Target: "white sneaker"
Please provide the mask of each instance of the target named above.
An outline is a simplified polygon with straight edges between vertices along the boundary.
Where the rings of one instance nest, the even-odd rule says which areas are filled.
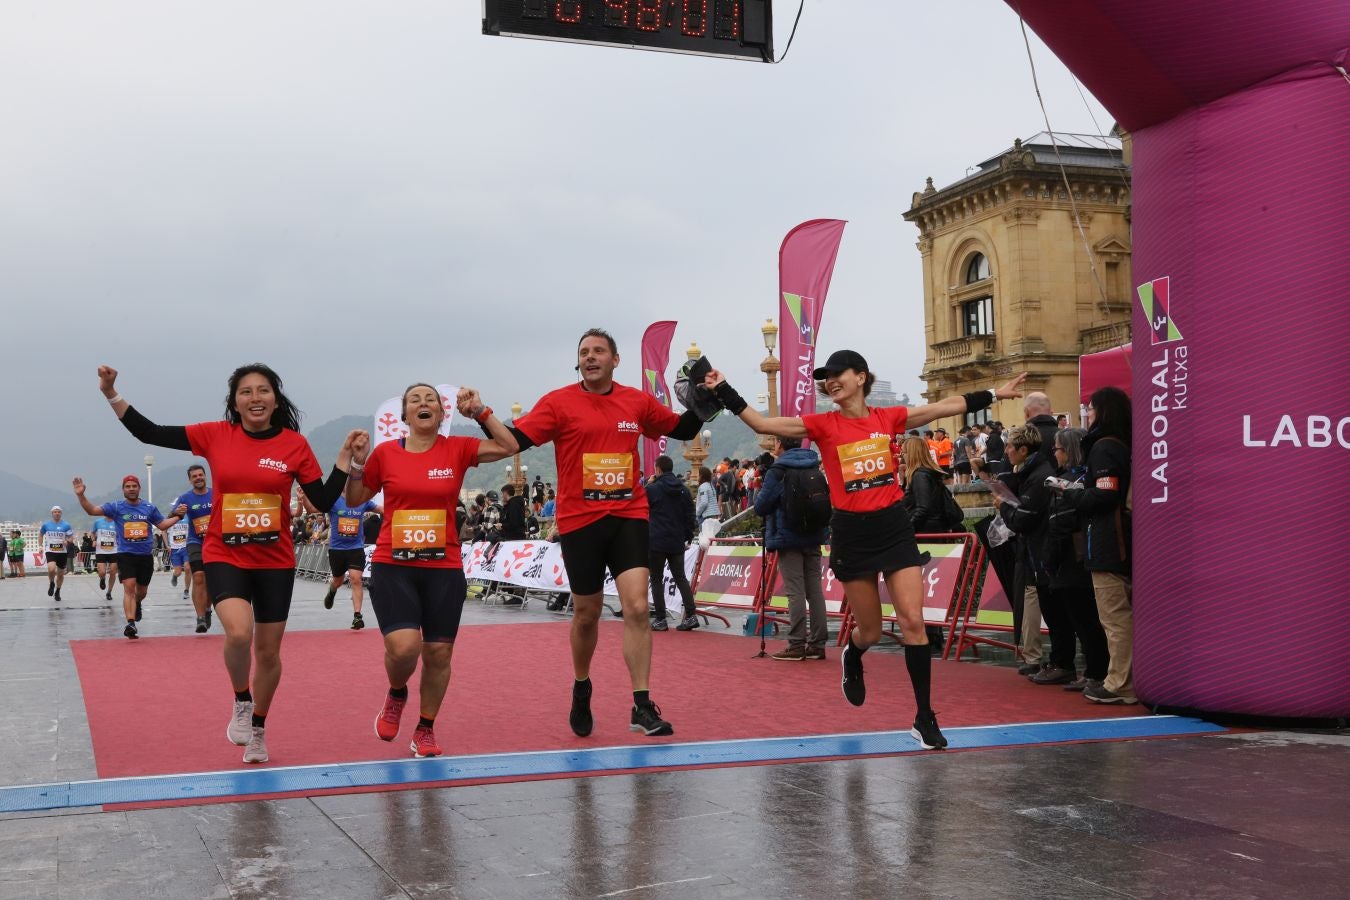
[[[249,743],[251,735],[251,720],[255,704],[251,701],[239,701],[235,700],[231,721],[227,727],[227,739],[232,743],[239,746],[243,746]]]
[[[260,763],[267,762],[269,757],[266,747],[264,735],[265,728],[251,726],[251,734],[243,755],[243,763]]]

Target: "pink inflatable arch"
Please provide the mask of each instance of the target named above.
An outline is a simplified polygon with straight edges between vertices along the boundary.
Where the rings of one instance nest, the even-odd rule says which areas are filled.
[[[1350,525],[1343,486],[1350,483],[1350,78],[1345,75],[1350,37],[1348,0],[1007,0],[1134,137],[1133,273],[1140,292],[1133,316],[1135,680],[1140,699],[1152,704],[1262,716],[1337,717],[1350,715]]]

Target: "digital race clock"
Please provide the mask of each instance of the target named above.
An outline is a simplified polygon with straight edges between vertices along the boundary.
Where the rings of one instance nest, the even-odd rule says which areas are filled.
[[[535,38],[675,52],[773,61],[771,0],[483,0],[483,34]]]

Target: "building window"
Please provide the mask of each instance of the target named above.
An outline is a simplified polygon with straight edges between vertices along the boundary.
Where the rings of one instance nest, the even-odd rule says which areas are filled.
[[[981,253],[977,253],[970,258],[966,268],[965,283],[971,284],[988,279],[991,275],[987,257]]]
[[[994,333],[991,297],[984,297],[962,303],[963,335],[968,337],[975,335],[985,335]]]
[[[991,421],[990,408],[986,408],[973,412],[968,412],[964,414],[964,427],[968,430],[971,426],[978,425],[982,425]]]

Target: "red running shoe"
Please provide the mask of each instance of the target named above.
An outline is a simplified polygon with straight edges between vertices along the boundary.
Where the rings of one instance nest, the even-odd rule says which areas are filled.
[[[401,715],[407,702],[406,698],[398,699],[386,693],[383,708],[374,721],[375,732],[380,739],[386,741],[393,741],[397,736],[400,726]]]
[[[439,756],[442,752],[436,741],[432,728],[419,725],[414,732],[410,747],[415,758],[423,758]]]

